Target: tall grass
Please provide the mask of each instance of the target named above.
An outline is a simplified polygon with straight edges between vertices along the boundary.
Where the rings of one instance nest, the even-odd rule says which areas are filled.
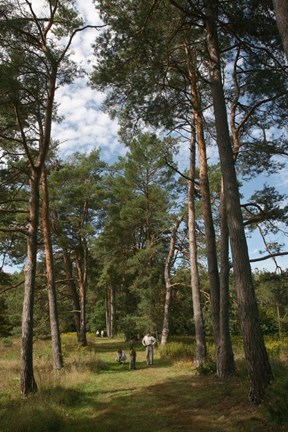
[[[119,432],[183,432],[193,430],[200,432],[231,432],[268,430],[272,432],[286,431],[285,426],[274,426],[274,421],[285,422],[285,417],[277,418],[281,407],[286,406],[282,396],[277,406],[269,405],[269,399],[264,407],[252,409],[248,402],[248,382],[244,374],[224,382],[216,378],[214,373],[206,376],[198,376],[193,363],[195,352],[195,346],[192,339],[174,339],[165,346],[155,348],[155,366],[147,368],[145,362],[145,351],[139,342],[136,348],[137,354],[136,371],[129,371],[128,364],[118,366],[115,361],[116,351],[120,344],[127,351],[128,345],[121,340],[95,339],[93,335],[88,335],[88,347],[84,348],[78,345],[75,334],[62,335],[62,343],[64,359],[64,369],[53,372],[50,341],[36,340],[34,346],[34,369],[38,392],[24,399],[20,397],[20,341],[13,338],[8,342],[0,344],[0,365],[2,377],[0,381],[0,428],[1,432]],[[286,366],[279,357],[275,363],[275,376],[280,377]],[[209,355],[213,360],[214,346],[209,343]]]

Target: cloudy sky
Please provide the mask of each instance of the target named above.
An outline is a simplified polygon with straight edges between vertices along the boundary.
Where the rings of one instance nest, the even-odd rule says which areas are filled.
[[[118,126],[116,121],[112,121],[106,113],[102,112],[100,108],[104,98],[104,95],[90,88],[87,84],[87,77],[75,80],[73,85],[61,87],[57,90],[56,96],[56,100],[59,105],[59,114],[63,116],[64,120],[59,124],[53,125],[53,138],[59,140],[60,144],[60,155],[64,157],[75,151],[88,152],[93,149],[101,147],[101,155],[104,160],[108,161],[115,160],[116,157],[125,153],[125,147],[119,143],[117,133]],[[94,41],[97,34],[97,29],[88,29],[76,35],[72,44],[73,56],[87,71],[91,71],[92,67],[90,61],[93,60],[93,53],[91,45]],[[100,25],[101,23],[94,6],[91,0],[77,0],[78,10],[83,17],[86,25]]]
[[[56,99],[59,104],[59,114],[65,118],[60,124],[53,124],[53,138],[60,141],[60,155],[64,158],[75,151],[88,152],[96,148],[101,148],[101,157],[108,162],[115,161],[119,155],[125,155],[125,149],[118,139],[117,132],[118,126],[116,121],[112,121],[107,114],[103,113],[100,108],[105,96],[87,86],[87,78],[76,79],[73,85],[61,87],[57,90]],[[89,71],[91,67],[89,61],[94,59],[91,46],[97,33],[96,29],[88,29],[83,32],[77,34],[73,42],[72,48],[74,53],[74,58],[79,62]],[[100,25],[101,23],[91,0],[77,0],[77,6],[80,13],[83,17],[86,25]],[[269,179],[268,184],[272,184],[282,193],[286,193],[288,180],[287,170],[283,170],[276,175]],[[264,247],[259,235],[255,234],[248,241],[250,255],[251,259],[259,256],[259,250]],[[253,264],[252,268],[275,270],[275,265],[272,259]],[[259,179],[245,189],[245,195],[250,196],[259,186]],[[283,268],[287,268],[287,257],[276,259]],[[281,233],[274,240],[287,244],[285,236]],[[33,6],[38,7],[43,2],[40,0],[32,0]],[[263,174],[261,182],[267,181]],[[182,161],[187,158],[185,154]]]

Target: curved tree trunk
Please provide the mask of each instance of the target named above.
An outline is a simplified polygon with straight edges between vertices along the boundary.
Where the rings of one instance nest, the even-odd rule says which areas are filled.
[[[192,137],[191,141],[190,152],[190,179],[188,182],[188,220],[189,242],[190,270],[191,268],[191,282],[194,318],[195,326],[196,348],[196,356],[195,361],[196,365],[202,364],[206,359],[207,352],[203,317],[201,300],[199,279],[197,257],[197,247],[195,227],[195,206],[194,202],[195,192],[194,182],[195,176],[195,143]]]
[[[46,270],[47,280],[48,299],[49,303],[50,325],[52,345],[53,363],[53,369],[61,369],[63,366],[63,360],[61,348],[61,343],[59,325],[57,306],[56,291],[54,273],[53,254],[51,234],[50,223],[49,204],[49,200],[46,169],[44,165],[41,176],[42,182],[42,227],[45,249]]]
[[[246,359],[250,384],[249,399],[255,403],[260,403],[263,399],[264,393],[272,377],[271,369],[259,321],[258,308],[255,295],[243,222],[240,203],[240,198],[230,139],[227,116],[224,93],[221,76],[220,61],[216,23],[218,2],[210,0],[205,0],[205,24],[207,32],[207,45],[210,58],[210,78],[218,146],[222,173],[226,205],[226,209],[232,254],[235,283]]]

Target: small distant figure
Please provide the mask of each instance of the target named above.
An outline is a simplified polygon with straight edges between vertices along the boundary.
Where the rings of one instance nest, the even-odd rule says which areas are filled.
[[[104,330],[101,330],[101,337],[104,337]]]
[[[131,339],[130,346],[130,350],[129,354],[130,358],[129,365],[129,370],[135,370],[136,368],[136,351],[134,345],[135,339],[133,336]]]
[[[142,340],[142,345],[146,347],[146,366],[153,365],[154,359],[154,345],[156,342],[156,338],[154,338],[151,334],[149,330]]]
[[[124,351],[124,350],[121,349],[123,348],[119,348],[117,352],[116,361],[119,364],[125,363],[127,359],[127,357]]]
[[[96,337],[99,337],[100,335],[100,333],[98,329],[96,332]]]

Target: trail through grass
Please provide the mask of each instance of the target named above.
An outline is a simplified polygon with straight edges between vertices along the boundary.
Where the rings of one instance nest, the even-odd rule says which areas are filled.
[[[116,353],[119,343],[128,352],[128,347],[121,341],[90,337],[88,349],[78,348],[73,336],[64,336],[63,341],[63,348],[65,359],[65,369],[56,374],[52,373],[49,355],[49,342],[39,342],[35,348],[35,374],[39,389],[38,393],[23,400],[19,395],[19,367],[15,361],[18,346],[6,347],[1,358],[0,366],[6,369],[6,379],[1,381],[0,412],[0,431],[5,432],[93,432],[212,432],[228,432],[233,431],[258,432],[262,431],[277,432],[287,431],[287,427],[271,424],[263,415],[262,408],[251,405],[247,400],[248,384],[243,376],[221,381],[213,375],[205,376],[196,375],[191,361],[172,362],[160,358],[159,349],[155,349],[155,364],[146,368],[144,348],[139,343],[137,347],[137,369],[129,371],[128,364],[117,365],[115,361]]]

